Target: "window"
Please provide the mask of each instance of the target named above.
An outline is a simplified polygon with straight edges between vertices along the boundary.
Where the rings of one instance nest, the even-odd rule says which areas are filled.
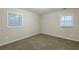
[[[61,17],[60,26],[63,27],[73,27],[73,21],[72,16],[63,16]]]
[[[8,26],[21,26],[22,24],[22,16],[18,14],[14,13],[8,13]]]

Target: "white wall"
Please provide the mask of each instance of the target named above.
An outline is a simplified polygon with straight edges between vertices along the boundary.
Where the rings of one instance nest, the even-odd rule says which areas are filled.
[[[2,33],[1,28],[2,28],[1,25],[1,14],[0,15],[0,40],[1,38],[1,31]],[[1,12],[1,11],[0,9],[0,14]]]
[[[3,45],[17,40],[21,40],[20,39],[29,37],[33,35],[39,34],[41,30],[41,33],[50,35],[59,37],[66,38],[72,40],[79,41],[79,9],[68,9],[63,11],[53,12],[55,13],[50,13],[46,15],[40,16],[37,14],[30,12],[19,9],[2,9],[1,7],[0,12],[0,45]],[[12,12],[21,13],[23,14],[23,26],[17,27],[8,27],[7,24],[7,13],[8,11]],[[60,20],[60,16],[65,15],[71,15],[72,14],[74,18],[73,17],[75,26],[72,28],[62,28],[59,26]]]
[[[0,34],[0,45],[2,45],[15,41],[20,39],[29,37],[30,36],[38,34],[40,31],[40,19],[39,21],[40,17],[40,16],[34,13],[26,11],[19,9],[0,9],[0,27],[2,30],[3,31],[0,30],[1,31]],[[11,11],[10,12],[22,13],[23,15],[23,26],[17,27],[8,27],[7,24],[7,12]],[[2,20],[1,18],[2,16]]]
[[[42,29],[41,33],[42,33],[54,36],[65,38],[77,41],[79,41],[79,9],[66,9],[68,10],[60,11],[56,12],[47,14],[48,15],[43,15],[42,18],[41,23],[42,21]],[[74,23],[74,27],[72,28],[61,28],[59,25],[60,21],[60,17],[63,15],[73,15]]]

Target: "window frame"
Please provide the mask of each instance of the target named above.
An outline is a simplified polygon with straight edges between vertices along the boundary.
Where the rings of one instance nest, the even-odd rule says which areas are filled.
[[[18,12],[10,11],[8,11],[7,14],[7,27],[19,27],[23,26],[23,14]],[[18,15],[21,15],[22,16],[22,20],[20,21],[22,21],[20,26],[9,26],[9,22],[8,15],[10,13]]]
[[[62,15],[60,19],[60,27],[65,28],[73,28],[74,26],[74,20],[73,15]],[[71,26],[69,25],[70,26],[66,25],[61,25],[62,21],[62,17],[66,17],[67,16],[71,16],[72,20],[72,25]]]

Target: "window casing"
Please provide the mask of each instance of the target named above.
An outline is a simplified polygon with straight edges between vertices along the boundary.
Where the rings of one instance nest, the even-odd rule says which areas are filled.
[[[8,16],[7,20],[8,18],[7,23],[8,21],[7,25],[12,27],[15,26],[13,27],[20,26],[22,25],[22,15],[15,13],[13,13],[9,12],[7,18]]]
[[[60,26],[63,27],[73,27],[74,26],[73,21],[73,20],[72,16],[68,15],[70,16],[61,16],[60,22]]]

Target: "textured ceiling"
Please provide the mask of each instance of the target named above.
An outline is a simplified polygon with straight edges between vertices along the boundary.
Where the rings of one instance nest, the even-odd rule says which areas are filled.
[[[45,14],[58,11],[62,10],[64,8],[22,8],[22,9],[33,12],[41,15],[44,14]]]

